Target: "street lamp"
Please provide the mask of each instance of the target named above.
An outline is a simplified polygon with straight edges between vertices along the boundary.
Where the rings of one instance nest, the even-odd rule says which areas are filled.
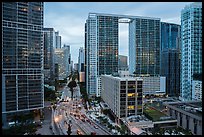
[[[59,122],[59,117],[55,117],[54,120],[56,123]]]

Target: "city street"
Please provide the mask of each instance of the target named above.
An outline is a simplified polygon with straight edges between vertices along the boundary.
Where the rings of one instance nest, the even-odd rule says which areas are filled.
[[[60,135],[67,135],[68,124],[69,124],[71,120],[71,126],[72,131],[71,135],[78,135],[77,130],[80,131],[80,134],[90,135],[91,133],[92,132],[96,134],[97,135],[107,135],[111,133],[109,133],[103,129],[97,124],[87,116],[86,111],[83,106],[82,102],[80,98],[81,97],[80,90],[79,86],[77,84],[77,86],[74,90],[73,96],[73,100],[71,100],[71,93],[68,87],[66,87],[63,89],[63,93],[61,97],[61,99],[69,102],[60,102],[57,106],[56,110],[54,114],[54,118],[58,128],[59,128],[60,132]]]
[[[42,127],[37,130],[36,133],[36,134],[47,135],[52,135],[53,133],[51,129],[50,130],[51,118],[52,111],[50,107],[45,107],[44,110],[45,119],[44,120],[42,123]]]

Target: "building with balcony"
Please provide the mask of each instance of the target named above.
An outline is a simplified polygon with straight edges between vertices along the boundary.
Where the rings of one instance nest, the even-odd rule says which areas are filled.
[[[202,73],[202,3],[200,2],[195,2],[191,4],[186,6],[181,12],[181,79],[180,83],[181,89],[180,99],[184,101],[187,100],[192,100],[192,87],[193,75]]]

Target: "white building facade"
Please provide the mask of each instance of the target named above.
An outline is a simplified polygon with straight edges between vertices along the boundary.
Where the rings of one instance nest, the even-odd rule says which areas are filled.
[[[122,118],[126,118],[133,115],[141,115],[143,112],[143,90],[142,85],[143,79],[134,77],[116,77],[109,75],[102,75],[101,78],[101,96],[103,100],[108,106],[118,119]]]
[[[147,77],[141,77],[143,80],[143,94],[145,95],[149,94],[150,95],[162,95],[166,94],[166,77],[154,76],[149,76]]]

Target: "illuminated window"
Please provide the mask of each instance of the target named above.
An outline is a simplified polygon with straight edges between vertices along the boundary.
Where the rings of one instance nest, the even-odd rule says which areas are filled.
[[[135,95],[135,93],[128,93],[128,97],[134,97]]]
[[[139,105],[138,104],[137,109],[142,109],[142,107],[143,106]]]
[[[133,110],[134,109],[134,105],[130,105],[132,106],[128,106],[129,111],[130,110]]]

